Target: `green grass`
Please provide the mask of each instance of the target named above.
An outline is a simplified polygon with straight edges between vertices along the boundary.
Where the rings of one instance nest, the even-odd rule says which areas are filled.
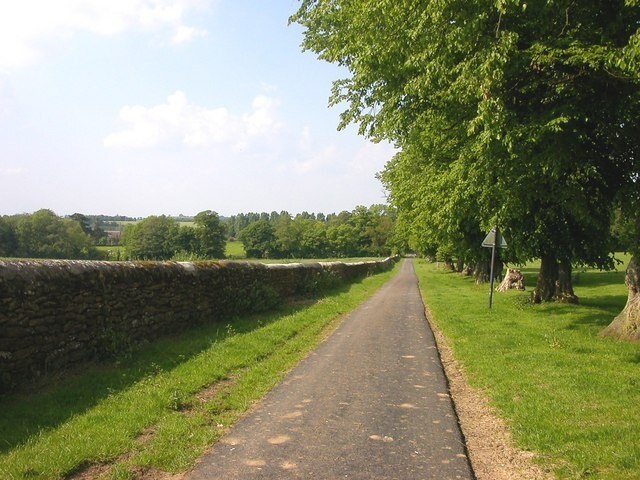
[[[228,241],[225,250],[225,255],[229,260],[240,259],[244,259],[246,255],[241,241]],[[109,260],[125,259],[125,251],[123,246],[97,246],[96,249],[104,255]],[[183,222],[181,225],[187,224],[189,222]]]
[[[228,259],[245,259],[246,255],[242,242],[237,240],[235,241],[227,241],[225,250],[225,254]]]
[[[96,246],[95,248],[101,255],[105,260],[116,261],[114,260],[124,259],[125,251],[124,246],[114,245],[104,246]]]
[[[376,260],[383,259],[379,257],[337,258],[327,259],[247,259],[243,245],[241,241],[227,241],[225,251],[226,260],[238,260],[265,263],[282,263],[335,262],[346,262],[344,263],[354,262]],[[123,246],[97,246],[96,248],[106,260],[113,261],[122,260],[126,260],[126,254]],[[27,260],[23,258],[0,258],[0,260]]]
[[[128,479],[141,470],[176,472],[188,470],[197,457],[212,443],[259,398],[281,379],[283,375],[315,346],[338,321],[342,314],[354,308],[390,278],[393,272],[386,272],[335,291],[321,299],[287,307],[277,313],[239,318],[224,325],[220,324],[199,328],[183,335],[150,344],[112,363],[91,366],[57,383],[33,392],[0,397],[0,479],[54,479],[67,477],[74,472],[102,465],[101,478]]]
[[[509,424],[518,447],[537,452],[540,463],[554,471],[558,478],[619,479],[640,479],[640,345],[601,338],[597,335],[623,308],[627,297],[623,272],[577,271],[575,289],[581,305],[548,304],[536,306],[527,303],[529,292],[494,293],[493,310],[488,309],[488,285],[476,286],[471,279],[437,270],[434,265],[420,261],[415,263],[424,298],[432,313],[435,323],[448,339],[456,357],[463,365],[472,384],[486,392],[492,403]],[[526,266],[523,270],[529,291],[535,284],[536,266]]]
[[[248,259],[248,261],[271,264],[305,263],[322,262],[337,262],[350,263],[366,261],[374,261],[383,260],[383,257],[352,257],[348,258],[336,258],[314,259]]]

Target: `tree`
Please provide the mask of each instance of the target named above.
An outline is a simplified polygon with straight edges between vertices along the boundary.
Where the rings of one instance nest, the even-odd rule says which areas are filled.
[[[387,139],[403,150],[386,169],[386,183],[407,237],[420,243],[419,250],[439,249],[465,256],[464,247],[477,233],[497,224],[509,236],[514,258],[521,261],[537,257],[543,262],[533,300],[577,301],[571,286],[571,268],[573,263],[610,267],[609,216],[619,186],[633,176],[639,123],[638,80],[624,64],[637,62],[637,52],[629,47],[638,44],[639,9],[636,1],[580,2],[561,0],[542,2],[445,0],[441,2],[306,0],[292,19],[306,27],[303,46],[317,53],[321,59],[347,66],[351,77],[334,82],[331,104],[347,103],[339,126],[357,122],[362,133],[375,140]]]
[[[637,167],[636,173],[630,177],[622,189],[619,198],[619,208],[616,212],[620,217],[616,225],[621,242],[624,246],[624,250],[631,253],[632,257],[626,270],[625,281],[628,291],[628,295],[626,305],[607,328],[603,330],[602,335],[631,340],[640,341],[640,184],[640,169],[639,160],[640,156],[636,156],[635,160]],[[640,44],[638,49],[640,54]]]
[[[92,241],[83,231],[78,222],[68,219],[62,219],[50,210],[42,209],[31,214],[19,215],[11,218],[17,248],[14,253],[21,257],[68,259],[74,259],[91,258],[95,256],[95,250],[92,245]]]
[[[627,302],[624,308],[620,314],[616,316],[612,323],[603,330],[602,335],[631,340],[640,341],[640,263],[638,253],[634,253],[626,270],[625,280],[628,290]]]
[[[96,217],[91,218],[87,216],[80,213],[75,213],[68,218],[79,223],[83,231],[86,235],[90,237],[96,242],[105,237],[105,233],[98,225]]]
[[[276,240],[276,246],[272,255],[284,258],[291,258],[295,257],[295,252],[299,250],[299,241],[296,230],[292,227],[293,220],[289,214],[282,215],[272,224],[274,228],[274,233]]]
[[[626,271],[625,280],[628,290],[627,303],[622,311],[601,334],[629,340],[640,340],[640,151],[636,141],[636,148],[633,155],[629,155],[626,159],[631,165],[630,174],[625,178],[617,199],[618,203],[616,212],[619,216],[616,226],[625,248],[632,256]],[[617,65],[633,78],[640,79],[640,27],[629,41],[618,61]],[[640,4],[637,0],[629,0],[628,4],[636,6]]]
[[[276,258],[323,258],[327,256],[343,257],[354,256],[381,256],[390,254],[389,240],[392,234],[395,220],[395,210],[383,205],[374,205],[370,207],[358,206],[351,212],[346,211],[329,214],[304,212],[297,214],[294,219],[287,211],[256,214],[240,214],[231,218],[234,226],[241,218],[246,225],[243,230],[252,226],[243,236],[249,245],[249,256]],[[260,227],[252,227],[260,222]],[[271,228],[265,227],[267,223]]]
[[[355,227],[347,223],[330,225],[327,230],[327,236],[330,246],[332,256],[339,257],[357,257],[359,252],[358,237],[358,233]]]
[[[72,220],[77,221],[80,226],[85,234],[89,236],[92,236],[93,231],[91,227],[91,223],[89,217],[79,213],[75,213],[69,217]]]
[[[4,217],[0,217],[0,257],[7,257],[16,256],[18,249],[18,243],[13,225],[13,224]]]
[[[273,228],[269,222],[265,220],[260,220],[251,223],[240,232],[240,239],[242,242],[247,256],[251,258],[269,258],[273,251],[277,250],[276,239]]]
[[[199,249],[200,241],[199,243],[198,233],[195,228],[188,226],[180,226],[176,239],[176,247],[177,251],[188,253],[197,253]]]
[[[323,222],[317,221],[310,215],[296,217],[291,223],[291,227],[297,240],[296,245],[296,250],[292,252],[292,256],[298,258],[322,258],[326,256],[328,245],[326,235],[326,228]]]
[[[221,222],[217,213],[210,210],[206,210],[199,213],[195,216],[194,220],[196,227],[196,231],[198,242],[197,253],[206,257],[217,259],[224,258],[225,254],[226,240],[226,231],[225,227]]]
[[[127,225],[123,231],[120,243],[124,246],[125,250],[130,258],[142,260],[166,260],[171,258],[179,249],[178,240],[180,233],[180,228],[176,221],[166,215],[160,216],[150,216],[136,223]]]

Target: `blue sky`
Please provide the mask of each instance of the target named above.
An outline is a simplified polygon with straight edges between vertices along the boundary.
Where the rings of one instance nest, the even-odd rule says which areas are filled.
[[[247,211],[333,212],[386,201],[382,187],[374,176],[395,153],[389,144],[373,144],[357,134],[355,127],[337,132],[339,109],[326,107],[332,81],[347,75],[344,70],[316,59],[312,53],[300,51],[301,27],[286,23],[299,4],[293,0],[19,0],[0,7],[0,214],[24,213],[47,207],[61,215],[74,213],[146,216],[154,214],[191,215],[210,208],[225,216]]]

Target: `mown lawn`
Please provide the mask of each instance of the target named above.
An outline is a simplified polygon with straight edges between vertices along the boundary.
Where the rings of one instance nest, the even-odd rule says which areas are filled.
[[[434,264],[415,261],[423,296],[432,313],[435,323],[448,339],[458,360],[462,363],[471,383],[486,392],[492,403],[509,424],[519,447],[536,452],[540,463],[555,472],[558,478],[619,479],[640,479],[640,345],[601,338],[597,335],[622,309],[626,300],[623,266],[616,272],[585,271],[576,273],[575,290],[581,301],[580,305],[547,304],[535,306],[527,302],[537,271],[534,265],[524,269],[528,292],[494,293],[493,310],[487,309],[488,285],[476,286],[471,279],[438,270]]]
[[[150,478],[160,478],[163,472],[179,472],[187,470],[204,451],[212,443],[258,399],[270,389],[338,323],[341,317],[371,295],[395,273],[394,269],[331,292],[322,298],[297,302],[271,314],[248,316],[196,329],[183,335],[149,344],[136,351],[127,352],[114,361],[88,367],[57,383],[30,392],[0,397],[0,479],[72,479],[90,473],[90,478],[129,479],[145,474]]]

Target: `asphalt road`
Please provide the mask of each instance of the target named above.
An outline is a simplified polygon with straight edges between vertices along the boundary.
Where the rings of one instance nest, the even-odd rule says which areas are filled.
[[[343,321],[337,330],[265,397],[259,406],[232,428],[198,463],[188,478],[200,479],[474,479],[463,442],[432,333],[429,329],[411,260],[405,260],[399,273]]]

